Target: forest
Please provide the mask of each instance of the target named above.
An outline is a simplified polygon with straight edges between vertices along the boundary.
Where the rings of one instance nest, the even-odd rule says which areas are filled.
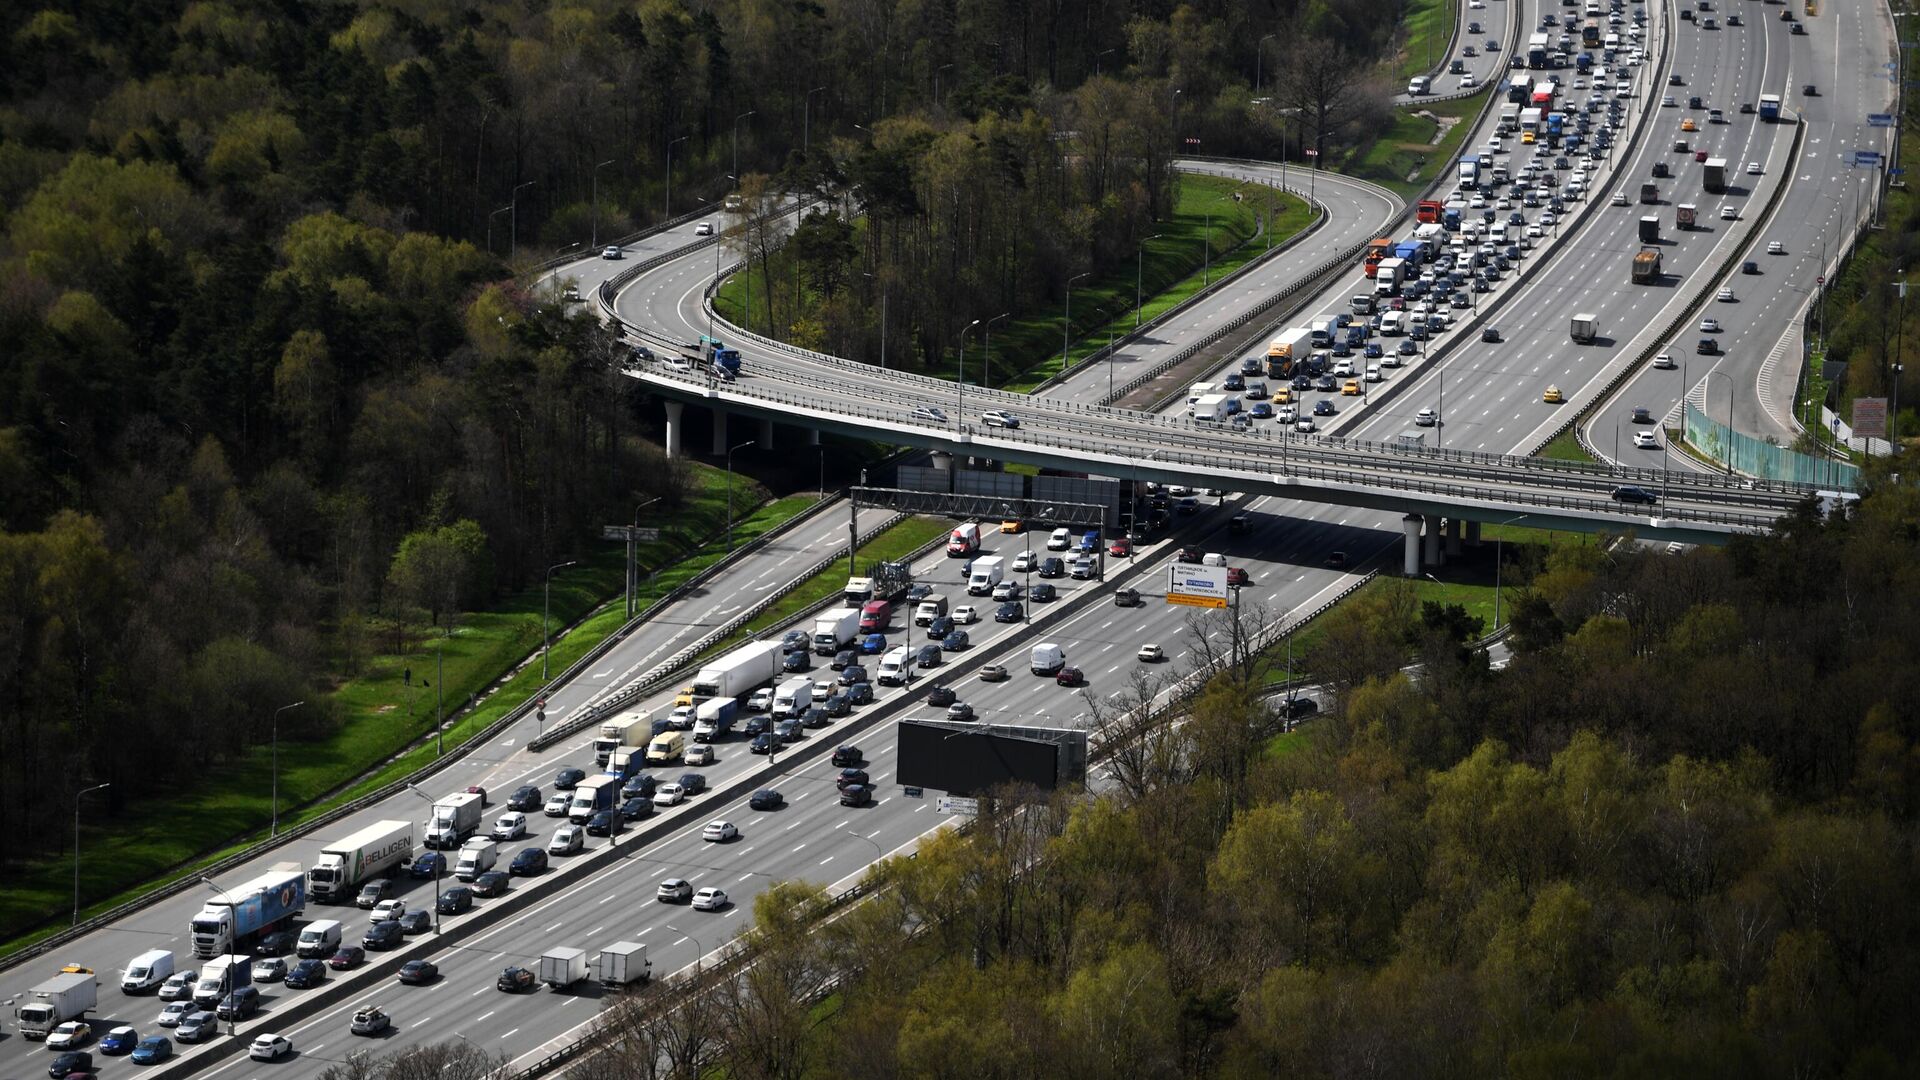
[[[830,300],[819,319],[853,355],[871,355],[874,301],[893,305],[897,355],[945,349],[967,296],[1014,305],[1045,297],[1067,271],[1123,262],[1168,202],[1176,131],[1218,151],[1267,152],[1274,110],[1254,107],[1255,81],[1302,106],[1296,126],[1322,141],[1351,137],[1368,64],[1391,49],[1395,6],[1376,0],[1313,5],[941,5],[580,0],[568,3],[373,3],[51,0],[0,9],[0,609],[0,818],[0,861],[60,853],[69,794],[104,781],[104,820],[195,769],[266,739],[277,705],[306,699],[280,733],[297,742],[336,722],[324,694],[363,663],[532,582],[650,497],[670,516],[685,482],[655,444],[657,416],[618,374],[617,342],[528,290],[533,269],[748,188],[808,191],[846,208],[769,243],[794,244]]]
[[[1527,547],[1506,666],[1491,667],[1476,620],[1394,589],[1330,613],[1331,627],[1302,660],[1332,691],[1331,709],[1289,731],[1260,689],[1274,661],[1221,644],[1222,672],[1178,719],[1149,709],[1151,678],[1100,716],[1097,735],[1112,743],[1096,793],[1000,792],[964,834],[949,832],[880,867],[873,896],[822,921],[825,899],[813,887],[786,883],[756,898],[749,967],[691,989],[648,991],[602,1003],[600,1052],[568,1070],[591,1080],[679,1077],[1331,1077],[1910,1077],[1918,1047],[1910,1009],[1920,982],[1919,847],[1920,679],[1920,494],[1910,482],[1880,486],[1852,520],[1823,524],[1809,509],[1772,537],[1672,556],[1659,545]],[[455,1044],[348,1062],[333,1078],[482,1077],[487,1062]],[[1231,623],[1198,626],[1231,643]]]

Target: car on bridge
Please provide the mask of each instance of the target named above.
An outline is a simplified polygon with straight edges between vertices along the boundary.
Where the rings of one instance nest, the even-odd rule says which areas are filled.
[[[1659,496],[1655,493],[1641,487],[1630,485],[1622,485],[1614,489],[1611,494],[1611,498],[1617,502],[1649,505],[1656,504],[1659,500]]]
[[[988,410],[982,414],[982,421],[985,426],[1012,429],[1020,427],[1020,419],[1010,412],[1003,410]]]

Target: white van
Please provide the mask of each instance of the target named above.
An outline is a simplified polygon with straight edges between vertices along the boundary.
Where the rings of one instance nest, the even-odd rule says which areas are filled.
[[[1404,332],[1403,317],[1401,311],[1387,311],[1382,317],[1379,333],[1383,336],[1398,336]]]
[[[669,730],[653,737],[647,746],[645,759],[648,764],[669,764],[681,759],[685,749],[685,734],[676,730]]]
[[[144,952],[131,959],[124,971],[121,984],[123,992],[130,994],[143,992],[157,988],[174,973],[174,954],[169,950],[157,949]]]
[[[1509,238],[1509,229],[1505,223],[1493,225],[1489,232],[1489,240],[1494,243],[1503,245],[1507,243]]]
[[[775,719],[786,719],[801,716],[812,704],[812,681],[804,677],[797,677],[784,682],[777,688],[771,715]]]
[[[1226,559],[1223,554],[1216,552],[1208,552],[1203,555],[1202,560],[1202,564],[1207,566],[1224,567],[1227,565]]]
[[[1072,543],[1072,535],[1070,529],[1062,527],[1052,531],[1047,542],[1047,550],[1063,551],[1068,549]]]
[[[981,537],[981,526],[976,522],[970,522],[955,528],[951,531],[946,553],[951,557],[963,557],[971,554],[978,550]]]
[[[1053,643],[1041,643],[1033,647],[1030,654],[1030,669],[1034,675],[1050,676],[1055,675],[1065,666],[1064,652],[1060,645]]]
[[[905,646],[898,646],[886,653],[880,663],[876,677],[876,682],[881,685],[890,686],[905,685],[911,677],[912,662],[910,650]]]
[[[916,625],[928,626],[934,619],[948,615],[948,601],[946,597],[939,595],[926,597],[915,610],[914,621]]]
[[[1423,96],[1429,93],[1431,84],[1430,78],[1426,76],[1418,76],[1411,79],[1407,88],[1407,95],[1412,96]]]
[[[299,958],[310,959],[323,959],[331,956],[338,951],[342,937],[342,924],[335,920],[325,919],[312,922],[303,928],[297,940],[296,953]]]

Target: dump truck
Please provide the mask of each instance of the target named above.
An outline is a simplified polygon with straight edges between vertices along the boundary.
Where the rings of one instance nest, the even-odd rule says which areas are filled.
[[[62,973],[29,990],[25,998],[15,1009],[18,1031],[23,1038],[43,1041],[50,1032],[61,1024],[81,1017],[97,1005],[97,980],[90,973]]]
[[[1723,193],[1726,188],[1726,173],[1727,163],[1725,159],[1710,157],[1704,162],[1704,189],[1709,193]]]
[[[1310,347],[1311,331],[1305,327],[1294,327],[1285,331],[1271,341],[1268,348],[1266,364],[1268,376],[1272,378],[1290,378],[1296,362],[1303,359]]]
[[[588,976],[589,957],[584,949],[569,947],[555,947],[549,949],[540,956],[539,975],[542,982],[557,990],[566,989]]]
[[[421,841],[424,847],[443,849],[455,849],[479,828],[484,810],[484,796],[473,792],[461,792],[438,799],[433,805],[426,831]]]
[[[811,637],[814,653],[830,657],[852,642],[857,632],[861,611],[856,607],[844,607],[825,612],[815,617]]]
[[[1422,200],[1417,203],[1416,212],[1416,220],[1421,223],[1439,223],[1444,205],[1440,202],[1433,200]]]
[[[1657,249],[1644,248],[1634,256],[1630,281],[1635,284],[1651,284],[1659,278],[1661,271],[1661,254]]]
[[[1365,275],[1370,278],[1374,277],[1378,264],[1387,257],[1391,255],[1392,241],[1386,238],[1376,238],[1368,241],[1364,257],[1363,268]]]
[[[1597,315],[1590,313],[1575,314],[1572,318],[1571,335],[1572,340],[1577,343],[1589,343],[1595,340],[1597,333]]]
[[[410,821],[387,820],[378,822],[324,847],[314,865],[307,873],[309,891],[314,901],[337,902],[352,897],[363,881],[376,876],[391,876],[414,856],[414,824]]]
[[[619,747],[642,744],[650,734],[650,719],[644,712],[626,712],[601,724],[593,744],[596,763],[604,768],[609,763],[609,755]]]
[[[1649,215],[1639,218],[1639,239],[1642,244],[1653,244],[1659,242],[1660,232],[1660,221],[1658,217]]]
[[[696,698],[737,698],[773,681],[781,671],[782,656],[780,644],[772,640],[747,643],[727,653],[700,669],[691,682]]]
[[[1676,208],[1676,228],[1683,231],[1690,230],[1696,226],[1697,216],[1697,207],[1693,204],[1678,204]]]
[[[618,987],[649,980],[651,975],[651,963],[647,956],[645,944],[623,941],[603,948],[599,954],[598,965],[599,981],[606,987]]]
[[[300,864],[291,862],[278,865],[272,870],[240,886],[216,892],[189,922],[194,954],[198,957],[208,958],[234,951],[239,943],[283,927],[304,909],[307,895],[307,880]]]

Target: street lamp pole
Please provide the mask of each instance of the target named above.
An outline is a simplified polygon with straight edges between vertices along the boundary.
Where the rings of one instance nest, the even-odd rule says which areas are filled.
[[[493,252],[492,245],[493,223],[498,214],[511,210],[513,206],[509,205],[497,209],[491,212],[488,219],[487,236],[487,248],[490,256]]]
[[[71,925],[77,925],[79,910],[80,827],[80,809],[81,799],[87,794],[107,788],[111,786],[110,782],[86,788],[76,793],[74,803],[74,861],[73,884],[73,913]]]
[[[664,220],[672,219],[671,208],[671,174],[673,151],[673,147],[689,139],[691,135],[685,135],[669,141],[666,151],[666,158],[664,174],[665,182],[665,209]]]
[[[277,729],[278,717],[282,712],[304,705],[306,701],[302,701],[280,707],[274,711],[271,728],[272,758],[272,802],[270,836],[277,836],[278,797],[277,792],[278,759],[277,752]]]
[[[803,156],[807,155],[810,148],[810,104],[812,95],[824,91],[828,87],[823,86],[810,89],[805,96],[803,112]]]
[[[434,931],[436,935],[440,933],[440,900],[442,892],[443,873],[446,860],[443,852],[435,863],[435,899],[433,907],[434,913]],[[411,782],[404,784],[407,790],[427,801],[430,807],[434,804],[434,799]]]
[[[1264,52],[1264,45],[1266,41],[1274,39],[1278,34],[1269,34],[1260,38],[1256,45],[1256,78],[1254,90],[1255,96],[1259,95],[1262,83]]]
[[[982,320],[975,319],[962,330],[959,336],[959,350],[956,382],[957,396],[955,423],[957,432],[964,430],[964,370],[965,338],[974,327],[980,325]]]
[[[519,191],[528,186],[533,186],[537,184],[538,180],[524,182],[514,187],[510,206],[512,210],[510,217],[510,260],[517,257],[517,204]]]
[[[695,964],[697,970],[704,955],[704,949],[698,939],[691,934],[671,924],[667,924],[666,928],[670,931],[683,934],[686,938],[694,943],[697,952]]]
[[[549,567],[546,572],[543,585],[543,629],[542,676],[543,684],[548,678],[548,658],[550,650],[549,614],[550,606],[550,587],[551,575],[555,570],[576,565],[575,561],[567,561]]]
[[[592,174],[592,221],[589,248],[598,248],[597,237],[598,211],[597,194],[598,172],[601,168],[614,163],[614,159],[609,159],[595,165]]]
[[[1068,353],[1070,342],[1071,310],[1071,293],[1074,282],[1090,275],[1090,272],[1083,272],[1069,278],[1066,288],[1065,311],[1063,318],[1063,342],[1062,357],[1063,371],[1068,361]]]
[[[727,490],[727,542],[729,555],[733,550],[733,522],[734,522],[731,460],[733,453],[740,449],[754,444],[752,439],[729,448],[726,454]]]
[[[983,382],[990,378],[991,368],[991,327],[994,322],[1009,317],[1011,313],[1006,312],[986,320],[984,326],[984,337]]]
[[[732,128],[732,158],[733,164],[732,173],[735,177],[739,175],[738,160],[738,142],[737,138],[739,122],[756,114],[756,110],[751,110],[735,117]]]
[[[1135,330],[1140,328],[1142,317],[1143,300],[1142,289],[1144,244],[1160,237],[1164,234],[1155,234],[1141,240],[1136,253],[1136,307]]]

